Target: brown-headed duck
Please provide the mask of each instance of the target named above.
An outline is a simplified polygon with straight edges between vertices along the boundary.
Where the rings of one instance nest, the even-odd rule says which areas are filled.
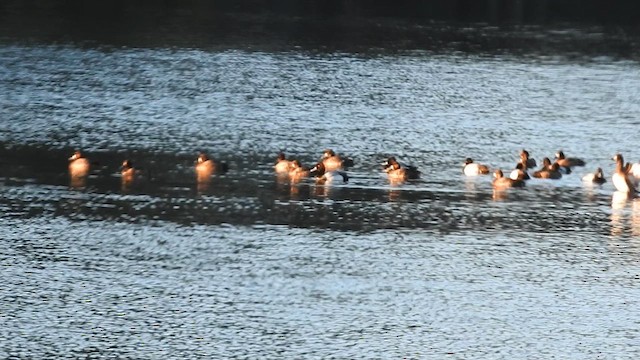
[[[90,167],[90,163],[88,159],[84,157],[80,151],[75,151],[73,155],[68,159],[69,161],[68,167],[70,178],[79,178],[86,177],[89,173]]]
[[[587,174],[586,175],[582,177],[582,180],[587,183],[599,184],[600,185],[606,182],[606,180],[604,176],[603,171],[601,168],[597,168],[595,172]]]
[[[502,170],[498,169],[494,171],[494,178],[492,183],[494,190],[501,190],[509,188],[518,187],[524,187],[526,183],[522,180],[515,180],[510,178],[504,177]]]
[[[631,165],[624,165],[624,160],[622,155],[618,153],[613,158],[614,161],[616,161],[616,167],[614,172],[612,176],[612,181],[614,186],[618,191],[629,194],[635,194],[637,190],[630,174]]]
[[[384,170],[387,174],[388,178],[392,181],[397,182],[405,181],[411,179],[419,179],[421,172],[414,166],[401,164],[397,161],[395,157],[390,157],[382,164]]]
[[[340,182],[344,183],[348,182],[348,177],[345,171],[338,170],[334,170],[328,171],[323,162],[321,161],[314,167],[310,170],[310,174],[314,175],[316,178],[316,183],[322,185],[327,185]]]

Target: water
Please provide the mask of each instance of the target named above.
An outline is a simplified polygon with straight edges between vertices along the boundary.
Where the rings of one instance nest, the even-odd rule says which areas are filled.
[[[551,51],[503,52],[374,48],[364,51],[300,48],[271,50],[255,48],[92,46],[74,43],[52,44],[12,40],[0,45],[0,261],[2,268],[0,298],[0,356],[4,358],[564,358],[636,358],[639,351],[640,201],[617,195],[610,181],[600,187],[585,186],[579,178],[601,166],[610,178],[616,151],[635,163],[640,159],[636,138],[640,115],[640,73],[636,58]],[[496,168],[511,169],[523,147],[539,161],[561,149],[588,162],[559,181],[530,180],[525,189],[494,194],[488,177],[464,178],[460,167],[467,156]],[[311,166],[326,147],[355,159],[348,184],[324,188],[308,180],[295,184],[277,179],[271,167],[279,150]],[[399,185],[389,184],[379,165],[390,154],[421,169],[422,179]],[[196,185],[192,164],[199,150],[229,164],[230,172],[214,176],[210,184]],[[84,183],[70,183],[65,167],[73,149],[82,149],[93,163],[93,172]],[[116,172],[124,157],[142,168],[143,177],[131,186],[123,186]],[[571,37],[594,38],[576,31]],[[534,38],[549,33],[533,29]]]

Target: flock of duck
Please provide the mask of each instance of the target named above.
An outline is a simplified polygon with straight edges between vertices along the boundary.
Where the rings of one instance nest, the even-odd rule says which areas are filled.
[[[526,183],[531,177],[543,179],[559,179],[572,172],[572,168],[586,165],[584,160],[577,158],[566,157],[562,150],[557,152],[553,162],[548,158],[543,159],[541,167],[537,170],[529,171],[537,166],[536,161],[530,157],[529,152],[523,149],[514,168],[507,177],[500,168],[493,170],[493,189],[500,190],[511,188],[524,187]],[[284,153],[279,153],[274,166],[275,173],[281,177],[287,177],[294,183],[306,178],[315,178],[315,182],[322,185],[336,183],[347,183],[349,178],[345,170],[354,165],[354,161],[350,158],[337,155],[332,149],[326,149],[317,163],[312,168],[304,167],[297,159],[287,159]],[[625,163],[622,154],[616,154],[613,158],[616,166],[611,178],[614,187],[620,192],[635,196],[640,182],[640,163]],[[380,165],[391,183],[397,183],[420,178],[421,173],[415,166],[399,163],[394,156],[390,157]],[[195,169],[196,179],[198,183],[208,182],[214,174],[227,172],[228,167],[225,163],[213,160],[204,153],[200,153],[195,162]],[[69,159],[69,173],[72,180],[82,179],[88,176],[91,165],[89,161],[80,151],[76,151]],[[462,171],[467,176],[478,176],[491,174],[489,166],[474,162],[472,158],[467,158],[463,165]],[[129,160],[124,160],[120,168],[120,172],[123,183],[133,182],[138,171]],[[597,168],[595,172],[585,175],[582,180],[589,183],[602,184],[607,181],[601,168]]]

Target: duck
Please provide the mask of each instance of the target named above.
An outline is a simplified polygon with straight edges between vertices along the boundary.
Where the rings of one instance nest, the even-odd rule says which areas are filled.
[[[536,171],[532,174],[534,178],[549,179],[558,179],[562,178],[562,173],[560,172],[560,168],[558,163],[551,163],[550,159],[545,157],[543,160],[543,164],[540,170]]]
[[[228,164],[221,162],[217,162],[209,158],[204,152],[200,152],[197,158],[195,166],[195,170],[197,177],[198,182],[202,181],[206,181],[215,173],[226,173],[228,170]]]
[[[277,157],[276,162],[274,166],[274,169],[277,174],[289,174],[292,165],[292,161],[286,159],[285,153],[281,152],[280,152]]]
[[[612,182],[614,186],[618,191],[629,194],[634,194],[637,192],[635,184],[633,183],[631,174],[629,173],[631,166],[624,164],[624,160],[622,155],[618,153],[619,154],[614,155],[613,160],[616,161],[616,167],[614,172],[612,176]]]
[[[122,181],[129,182],[133,180],[134,180],[137,171],[134,167],[132,161],[125,159],[122,163],[120,170]]]
[[[501,169],[497,169],[494,173],[494,178],[492,183],[494,190],[503,190],[508,188],[521,187],[525,186],[525,180],[516,180],[509,178],[505,177]]]
[[[291,179],[295,181],[300,180],[309,176],[310,174],[310,170],[302,165],[300,161],[296,159],[295,159],[291,161],[291,164],[290,169],[288,174]]]
[[[70,178],[82,178],[86,177],[89,173],[90,169],[90,163],[88,159],[84,157],[80,151],[75,151],[73,155],[68,159],[69,161],[68,167]]]
[[[520,162],[522,162],[526,167],[527,168],[535,168],[537,165],[535,159],[531,158],[529,153],[527,150],[523,149],[520,154]]]
[[[555,155],[555,162],[561,167],[568,169],[578,166],[585,166],[585,161],[581,159],[577,158],[567,158],[562,150],[559,150]]]
[[[483,175],[489,174],[490,171],[488,166],[480,164],[475,163],[472,158],[466,158],[466,159],[463,165],[463,173],[468,176],[472,176]]]
[[[527,171],[526,161],[524,162],[519,162],[517,163],[515,168],[510,174],[509,178],[513,179],[514,180],[529,180],[530,176]]]
[[[606,178],[604,176],[602,168],[598,167],[595,171],[595,172],[587,174],[586,175],[582,177],[582,180],[587,183],[592,183],[600,185],[604,184],[606,182]]]
[[[314,174],[316,178],[316,183],[320,185],[328,185],[341,182],[346,184],[348,181],[348,176],[345,171],[338,170],[334,170],[328,171],[323,162],[321,161],[315,166],[310,170],[310,174]]]
[[[384,170],[387,174],[389,179],[393,181],[405,181],[411,179],[419,179],[421,172],[414,166],[408,165],[402,165],[397,161],[395,157],[390,157],[382,164]]]
[[[640,163],[632,163],[634,164],[627,163],[627,171],[628,175],[635,186],[637,188],[640,183]]]
[[[330,171],[341,170],[350,167],[354,165],[354,161],[352,159],[339,156],[331,149],[324,149],[321,159],[325,167],[326,171]]]

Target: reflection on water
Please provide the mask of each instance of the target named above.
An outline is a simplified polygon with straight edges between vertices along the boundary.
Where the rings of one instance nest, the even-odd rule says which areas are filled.
[[[624,235],[629,234],[633,236],[640,236],[640,198],[626,192],[614,191],[611,202],[611,235]]]

